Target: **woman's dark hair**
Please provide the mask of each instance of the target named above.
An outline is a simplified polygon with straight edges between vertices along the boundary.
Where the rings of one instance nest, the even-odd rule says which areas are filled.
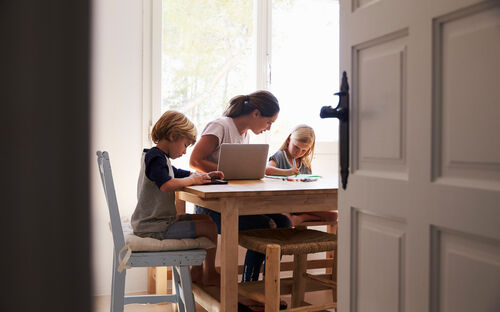
[[[252,93],[248,95],[239,95],[234,97],[230,100],[229,105],[225,112],[224,111],[224,116],[233,118],[250,114],[252,112],[256,109],[258,109],[263,117],[271,117],[277,114],[280,110],[278,100],[270,91],[261,90]]]

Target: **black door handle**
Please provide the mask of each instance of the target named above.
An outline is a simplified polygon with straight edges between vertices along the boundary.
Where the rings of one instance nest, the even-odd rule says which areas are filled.
[[[340,170],[343,189],[346,189],[349,172],[349,88],[346,71],[343,71],[340,89],[340,92],[333,94],[339,96],[339,104],[334,109],[330,106],[324,106],[321,108],[320,115],[321,118],[339,118],[339,129],[340,151]]]

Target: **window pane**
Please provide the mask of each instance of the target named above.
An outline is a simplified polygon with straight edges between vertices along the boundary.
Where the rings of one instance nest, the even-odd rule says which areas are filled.
[[[200,134],[208,122],[221,116],[229,101],[234,96],[255,91],[255,79],[254,32],[254,0],[231,1],[181,0],[163,0],[162,95],[161,113],[172,108],[182,112],[194,122]],[[189,158],[192,151],[192,146],[183,157],[173,161],[173,165],[189,170]]]
[[[221,116],[230,98],[236,95],[250,92],[255,89],[255,59],[253,51],[254,35],[253,0],[239,1],[171,0],[163,0],[162,96],[162,112],[169,109],[174,109],[185,113],[196,125],[200,133],[209,121]]]
[[[287,1],[273,0],[272,9],[272,66],[271,89],[279,100],[281,109],[279,117],[272,129],[270,137],[270,142],[273,152],[281,145],[292,127],[303,122],[315,128],[317,141],[338,141],[338,122],[334,119],[320,119],[319,113],[322,106],[327,105],[337,106],[338,98],[332,94],[339,91],[339,5],[337,0],[299,0]]]

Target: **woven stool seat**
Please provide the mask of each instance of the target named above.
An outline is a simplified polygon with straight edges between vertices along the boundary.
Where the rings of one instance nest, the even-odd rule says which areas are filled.
[[[337,244],[337,235],[310,229],[290,228],[280,228],[278,229],[262,229],[242,231],[239,232],[239,244],[245,248],[257,251],[262,253],[266,253],[266,247],[270,244],[276,244],[280,246],[281,250],[281,254],[289,255],[315,253],[333,250]]]

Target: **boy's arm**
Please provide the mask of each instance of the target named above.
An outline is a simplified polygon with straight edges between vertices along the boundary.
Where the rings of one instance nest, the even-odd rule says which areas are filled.
[[[180,178],[172,178],[164,183],[159,189],[163,192],[172,192],[183,188],[184,187],[192,185],[201,184],[207,183],[211,181],[210,175],[204,173],[196,172],[192,172],[188,177]]]
[[[163,154],[155,155],[153,150],[151,155],[146,155],[146,176],[156,184],[162,192],[171,192],[190,185],[206,183],[210,181],[210,176],[207,174],[196,172],[192,172],[182,169],[178,169],[171,165],[174,176],[173,178],[169,176],[167,162]]]

